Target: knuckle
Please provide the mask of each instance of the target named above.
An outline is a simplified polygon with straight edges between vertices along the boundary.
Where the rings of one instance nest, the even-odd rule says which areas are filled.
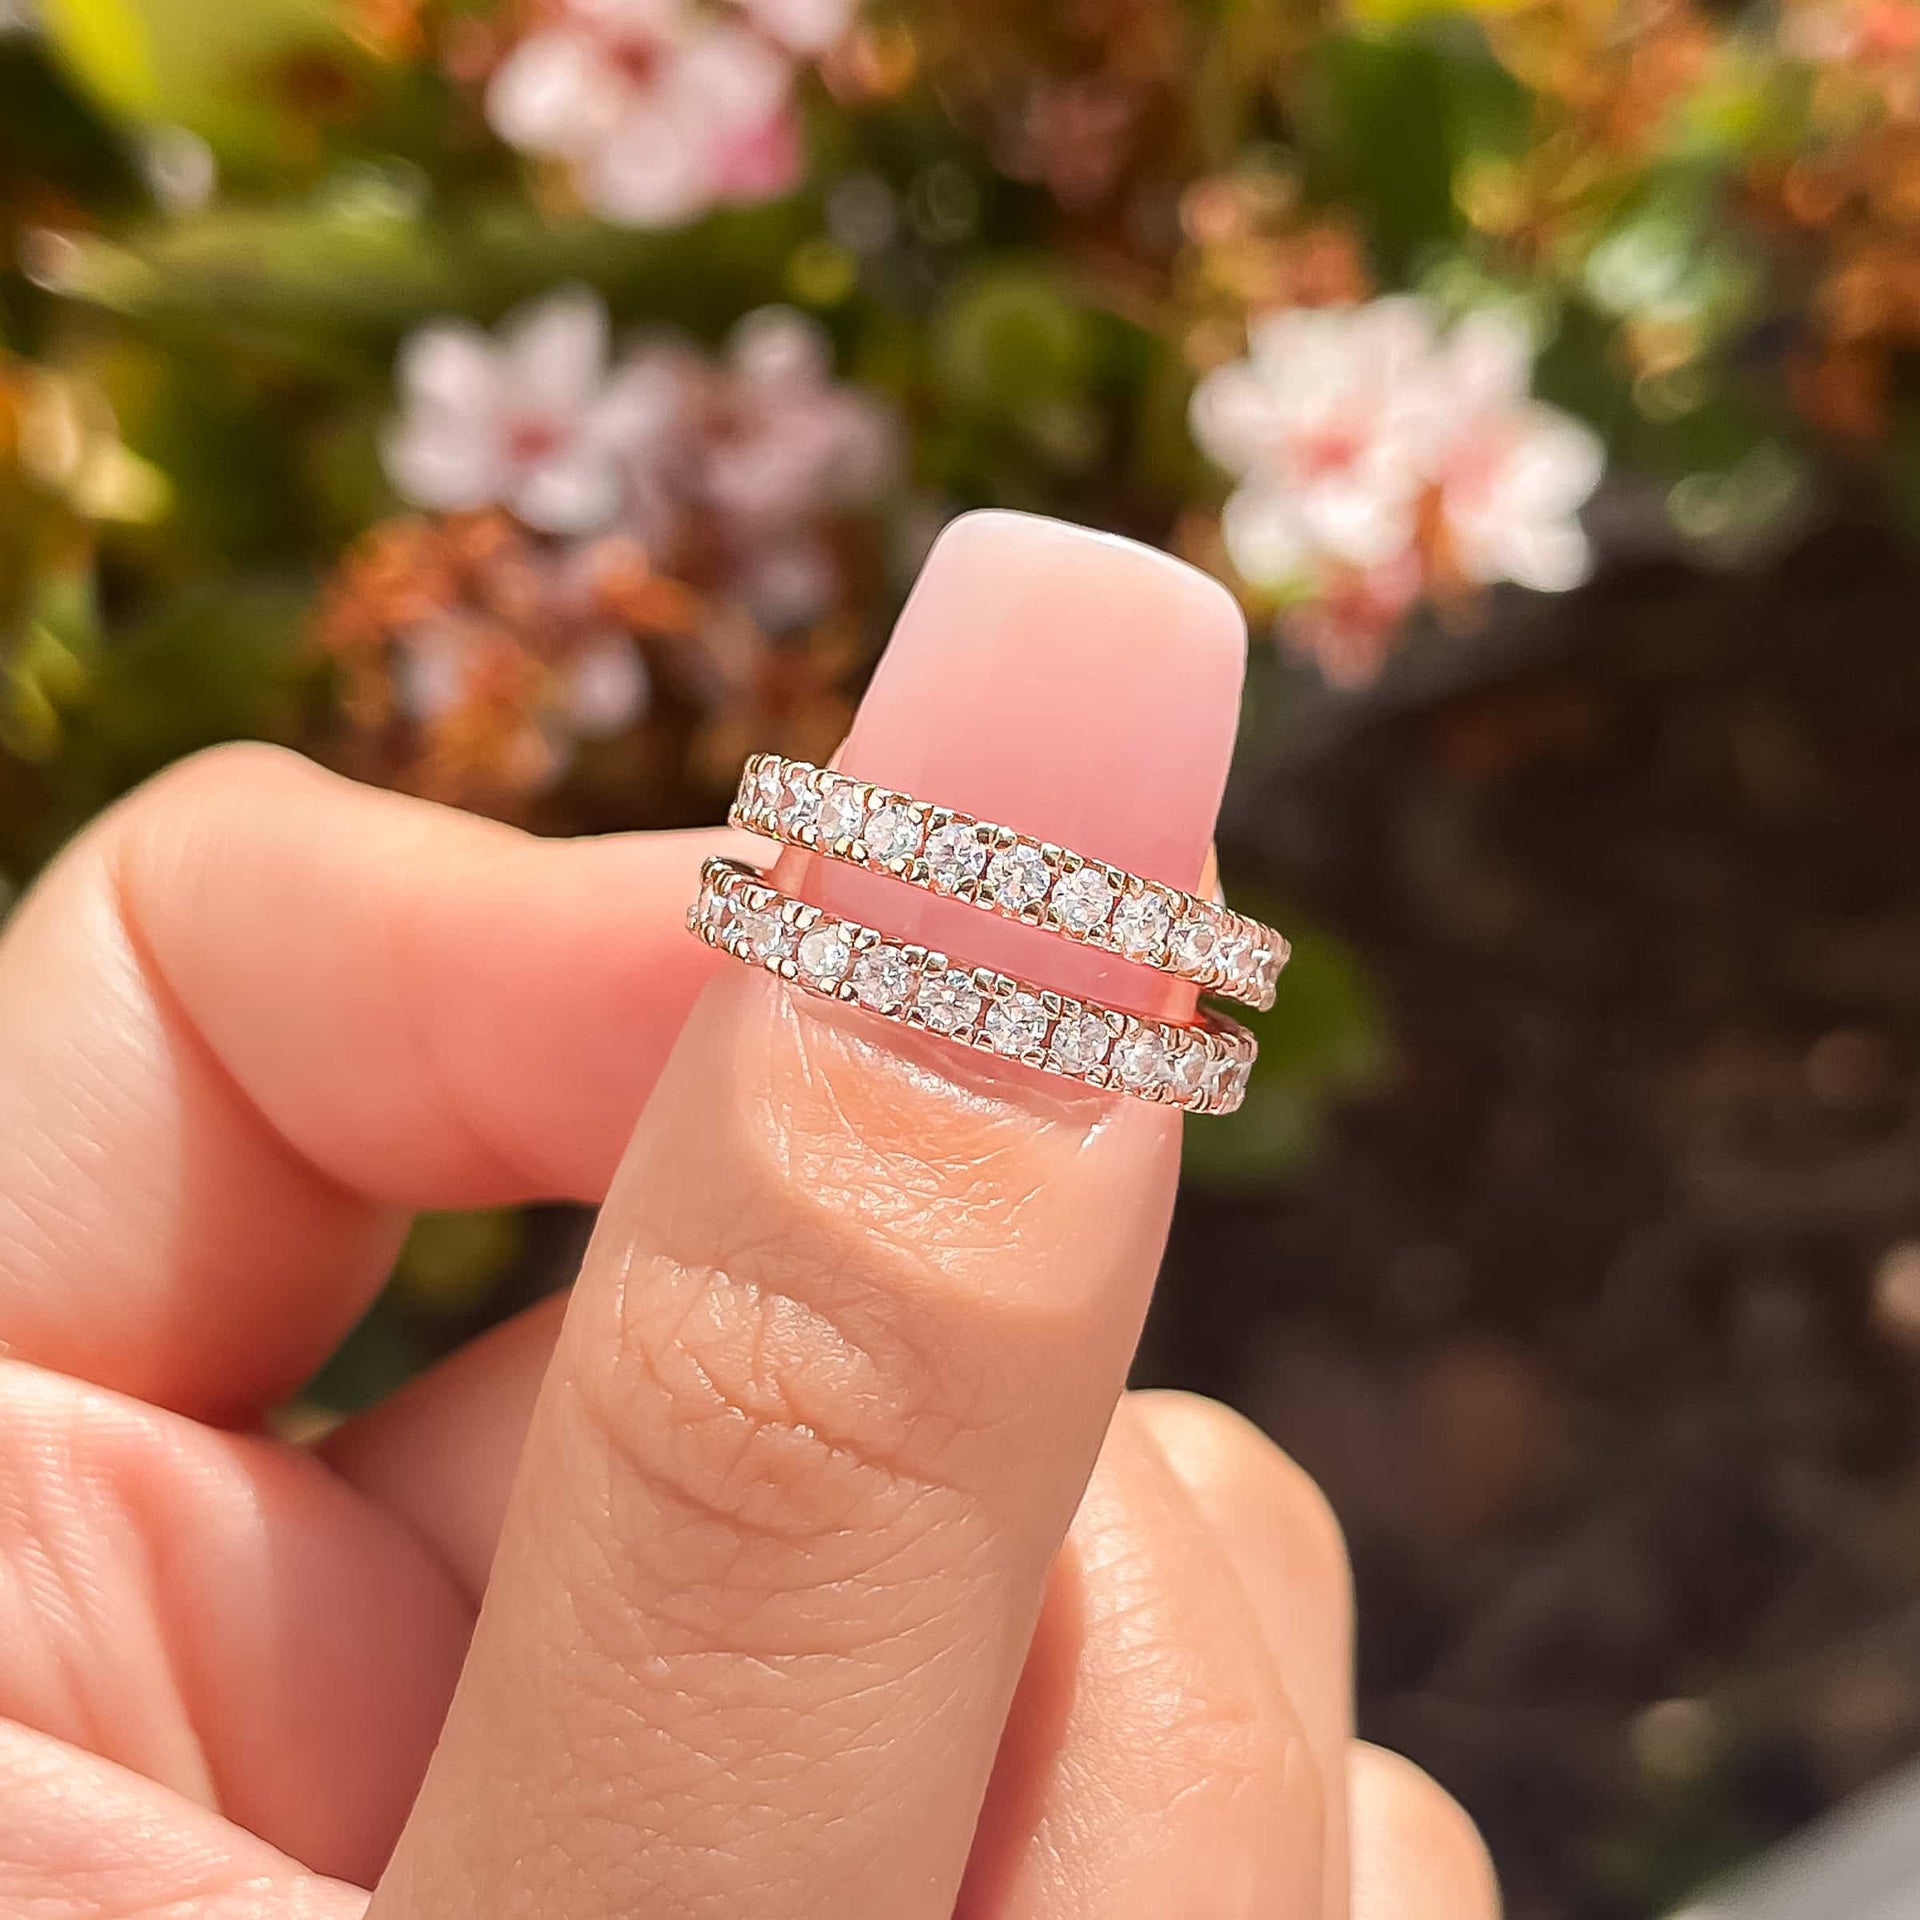
[[[791,1246],[782,1249],[785,1285],[773,1285],[746,1259],[699,1266],[652,1254],[626,1264],[615,1287],[595,1290],[569,1324],[567,1366],[589,1471],[604,1476],[606,1510],[621,1553],[640,1557],[649,1588],[683,1594],[689,1619],[716,1620],[713,1593],[727,1592],[742,1606],[855,1579],[903,1585],[905,1564],[930,1531],[966,1530],[975,1507],[928,1470],[941,1448],[933,1429],[948,1422],[936,1369],[897,1332],[852,1308],[830,1308],[791,1285]]]

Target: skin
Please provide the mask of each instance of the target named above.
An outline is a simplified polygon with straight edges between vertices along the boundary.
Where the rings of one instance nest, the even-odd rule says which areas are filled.
[[[1337,1530],[1315,1490],[1251,1427],[1203,1401],[1121,1393],[1174,1191],[1179,1117],[903,1033],[710,955],[679,924],[708,835],[554,844],[335,780],[281,754],[244,748],[179,767],[92,827],[21,905],[0,948],[0,1909],[50,1915],[423,1920],[442,1915],[913,1920],[1233,1920],[1257,1915],[1489,1920],[1498,1896],[1473,1829],[1424,1776],[1350,1739],[1348,1577]],[[1009,515],[964,520],[936,548],[840,763],[1173,881],[1199,881],[1231,746],[1243,632],[1219,590],[1145,550]],[[259,1423],[365,1309],[413,1206],[505,1203],[537,1195],[604,1202],[572,1299],[524,1315],[311,1450],[263,1437]],[[1169,983],[938,899],[788,857],[780,877],[812,898],[1066,989],[1179,1012]]]

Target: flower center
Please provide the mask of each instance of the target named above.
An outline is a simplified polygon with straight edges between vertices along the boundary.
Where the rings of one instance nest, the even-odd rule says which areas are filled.
[[[1291,446],[1292,463],[1304,479],[1318,479],[1347,470],[1359,463],[1367,443],[1367,436],[1358,423],[1349,420],[1329,423],[1301,435]]]
[[[507,453],[511,461],[518,465],[531,465],[547,460],[559,451],[565,437],[559,425],[545,416],[523,416],[510,423],[506,436]]]
[[[616,36],[608,42],[607,53],[615,72],[631,87],[644,88],[652,83],[661,62],[663,49],[659,41],[649,36],[629,33]]]

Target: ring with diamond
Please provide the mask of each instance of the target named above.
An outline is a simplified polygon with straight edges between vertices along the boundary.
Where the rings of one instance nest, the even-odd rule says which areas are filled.
[[[1223,1015],[1202,1008],[1191,1026],[1157,1022],[1042,988],[988,968],[968,966],[923,946],[902,942],[783,894],[751,867],[717,856],[706,861],[687,924],[706,943],[812,991],[960,1043],[1094,1086],[1203,1114],[1229,1114],[1241,1104],[1257,1047],[1251,1033]]]
[[[1275,930],[1216,903],[999,826],[798,760],[758,753],[748,759],[728,822],[734,826],[892,877],[1107,951],[1265,1010],[1274,1003],[1278,975],[1290,955],[1289,943]]]

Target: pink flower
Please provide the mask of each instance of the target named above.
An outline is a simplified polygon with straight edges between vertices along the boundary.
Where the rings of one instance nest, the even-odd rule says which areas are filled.
[[[823,532],[829,516],[868,503],[881,491],[897,465],[898,449],[891,416],[868,394],[833,380],[829,344],[817,327],[792,310],[771,307],[748,316],[734,329],[724,360],[714,371],[688,482],[689,496],[710,513],[734,568],[739,592],[765,624],[795,625],[818,614],[831,598],[837,572]]]
[[[1576,516],[1603,476],[1605,453],[1599,435],[1564,412],[1529,398],[1533,355],[1529,334],[1512,316],[1489,312],[1470,316],[1456,325],[1440,356],[1436,375],[1447,404],[1447,425],[1434,450],[1432,465],[1448,557],[1461,576],[1475,585],[1507,580],[1540,592],[1563,592],[1584,582],[1591,570],[1591,548]]]
[[[1285,312],[1253,323],[1248,356],[1207,375],[1195,392],[1190,419],[1199,445],[1240,480],[1222,512],[1222,535],[1234,565],[1248,581],[1293,602],[1284,625],[1292,643],[1318,661],[1329,679],[1346,684],[1373,677],[1395,627],[1425,587],[1510,581],[1543,592],[1579,585],[1591,568],[1591,550],[1576,515],[1602,477],[1604,446],[1586,425],[1530,396],[1534,346],[1525,328],[1510,314],[1469,315],[1442,338],[1424,301],[1395,297],[1360,306]]]
[[[508,318],[497,341],[465,322],[436,322],[418,330],[403,346],[397,369],[403,408],[382,434],[382,460],[395,490],[416,505],[441,512],[504,505],[527,525],[543,532],[577,534],[602,529],[618,515],[624,498],[623,460],[650,433],[667,400],[655,382],[636,370],[611,378],[607,371],[608,323],[600,301],[584,289],[567,289]]]
[[[1225,537],[1234,563],[1251,582],[1283,586],[1321,559],[1366,566],[1384,561],[1412,542],[1435,404],[1429,376],[1434,350],[1433,328],[1423,303],[1406,298],[1379,300],[1368,306],[1292,310],[1258,319],[1251,326],[1249,356],[1210,373],[1195,392],[1191,417],[1196,440],[1219,464],[1243,477],[1223,516]]]
[[[1403,622],[1418,599],[1423,585],[1423,571],[1417,551],[1410,547],[1382,564],[1369,568],[1331,567],[1318,581],[1314,592],[1282,617],[1279,629],[1291,651],[1313,661],[1328,684],[1348,688],[1365,687],[1377,679],[1391,652]]]
[[[801,175],[801,146],[791,98],[796,56],[816,53],[845,31],[847,0],[756,0],[749,6],[704,7],[691,0],[564,0],[555,18],[516,45],[494,75],[487,94],[487,115],[498,134],[515,147],[568,161],[584,198],[603,217],[631,226],[656,227],[680,224],[725,201],[758,199],[789,190]]]

